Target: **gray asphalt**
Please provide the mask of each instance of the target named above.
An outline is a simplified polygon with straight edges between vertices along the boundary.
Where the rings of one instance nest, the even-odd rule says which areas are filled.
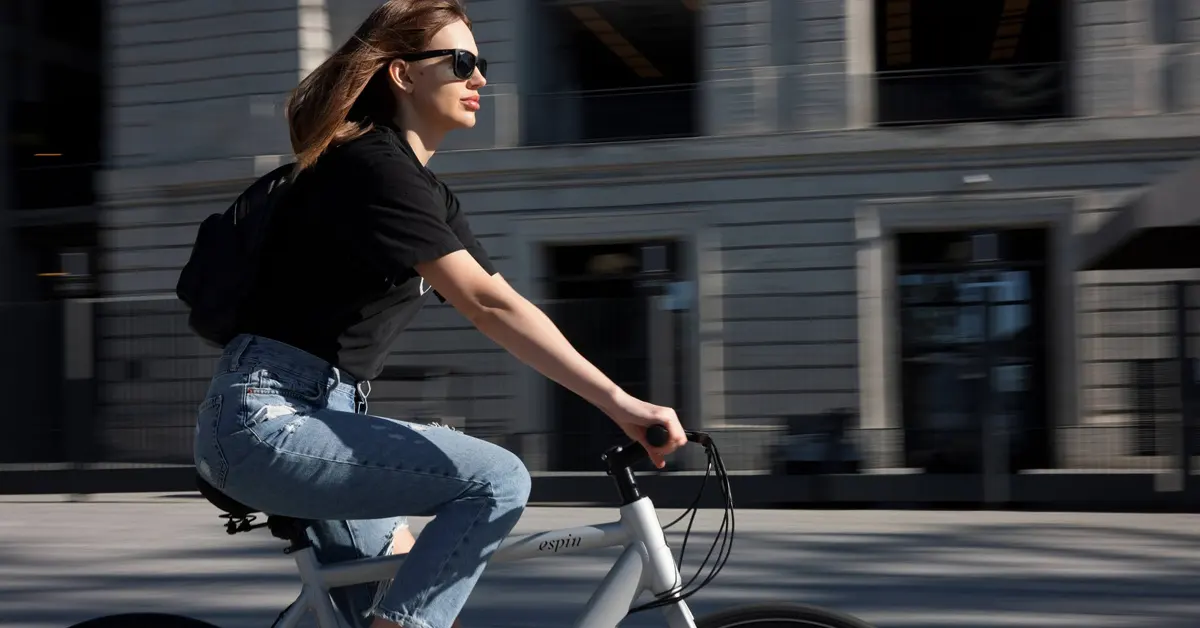
[[[717,581],[691,600],[697,615],[738,604],[776,600],[816,604],[852,613],[883,628],[994,628],[1010,626],[1066,627],[1195,628],[1200,625],[1200,528],[1194,515],[805,510],[801,511],[738,511],[735,553]],[[62,628],[97,615],[138,610],[187,614],[227,628],[266,627],[299,589],[291,561],[265,530],[228,537],[210,504],[189,496],[99,496],[80,504],[57,498],[0,498],[0,626],[7,628]],[[568,626],[613,559],[611,551],[575,558],[543,559],[490,567],[463,615],[468,627]],[[611,520],[614,511],[588,508],[533,508],[523,518],[517,531],[530,531]],[[720,513],[706,511],[698,518],[695,549],[707,548]],[[653,612],[631,616],[622,626],[661,626]],[[662,511],[664,522],[680,511]]]

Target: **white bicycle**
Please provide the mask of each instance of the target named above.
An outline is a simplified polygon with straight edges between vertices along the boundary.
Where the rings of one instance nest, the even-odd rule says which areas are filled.
[[[734,511],[727,472],[711,436],[702,432],[688,432],[689,441],[705,446],[709,466],[695,501],[677,520],[662,527],[651,499],[640,494],[632,467],[647,458],[645,450],[637,443],[609,448],[602,458],[621,496],[620,519],[616,522],[509,537],[494,554],[491,564],[619,546],[625,548],[575,621],[576,628],[613,628],[630,613],[659,608],[669,628],[873,628],[857,618],[809,605],[777,603],[740,606],[695,620],[685,600],[714,580],[730,556],[734,531]],[[306,535],[307,521],[267,514],[267,523],[253,525],[257,510],[230,499],[197,476],[200,492],[215,506],[225,512],[226,530],[230,535],[266,526],[275,537],[290,542],[285,552],[294,556],[302,584],[298,598],[277,617],[273,628],[296,628],[305,613],[312,612],[319,628],[348,628],[329,594],[329,588],[390,580],[406,556],[396,555],[323,565],[318,562]],[[724,518],[707,556],[687,583],[682,582],[680,568],[702,492],[714,470],[725,502]],[[143,613],[105,616],[77,624],[71,628],[218,628],[211,624],[181,615]],[[663,531],[691,514],[677,563]],[[666,443],[666,429],[654,429],[646,436],[652,444]],[[701,583],[693,584],[716,550],[717,556]],[[647,593],[650,600],[636,604]]]

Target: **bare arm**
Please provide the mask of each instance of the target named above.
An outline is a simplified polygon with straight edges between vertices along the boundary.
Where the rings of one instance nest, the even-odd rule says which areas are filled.
[[[646,449],[655,465],[661,468],[665,465],[664,457],[688,441],[674,410],[635,399],[626,393],[580,354],[541,310],[519,294],[499,275],[489,275],[467,251],[460,250],[428,263],[419,264],[416,269],[426,281],[483,333],[526,364],[595,405],[616,422],[628,436],[640,442]],[[666,427],[671,437],[665,447],[652,447],[646,441],[646,428],[656,424]]]
[[[432,262],[418,266],[417,270],[428,283],[482,332],[523,362],[606,412],[612,411],[623,391],[576,350],[547,316],[535,305],[516,292],[502,277],[489,275],[467,251],[458,251]]]

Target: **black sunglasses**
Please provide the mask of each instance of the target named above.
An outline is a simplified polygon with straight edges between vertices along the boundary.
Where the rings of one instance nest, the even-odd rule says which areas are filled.
[[[462,80],[468,80],[478,68],[481,75],[486,78],[487,68],[487,60],[463,49],[439,49],[404,55],[398,58],[405,61],[416,61],[445,56],[453,56],[453,71],[455,76]]]

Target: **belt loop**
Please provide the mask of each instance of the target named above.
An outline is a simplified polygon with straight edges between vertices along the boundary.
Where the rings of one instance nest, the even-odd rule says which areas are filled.
[[[371,385],[370,381],[362,381],[357,384],[355,388],[358,394],[361,398],[361,414],[367,414],[368,410],[368,400],[371,390]],[[364,393],[363,388],[365,384],[366,391]]]
[[[341,384],[341,377],[340,370],[336,367],[331,367],[332,372],[333,374],[332,381],[327,380],[325,395],[327,399]]]
[[[230,371],[237,371],[240,367],[240,361],[244,353],[253,339],[253,336],[248,334],[237,339],[237,345],[231,356],[230,363]]]

